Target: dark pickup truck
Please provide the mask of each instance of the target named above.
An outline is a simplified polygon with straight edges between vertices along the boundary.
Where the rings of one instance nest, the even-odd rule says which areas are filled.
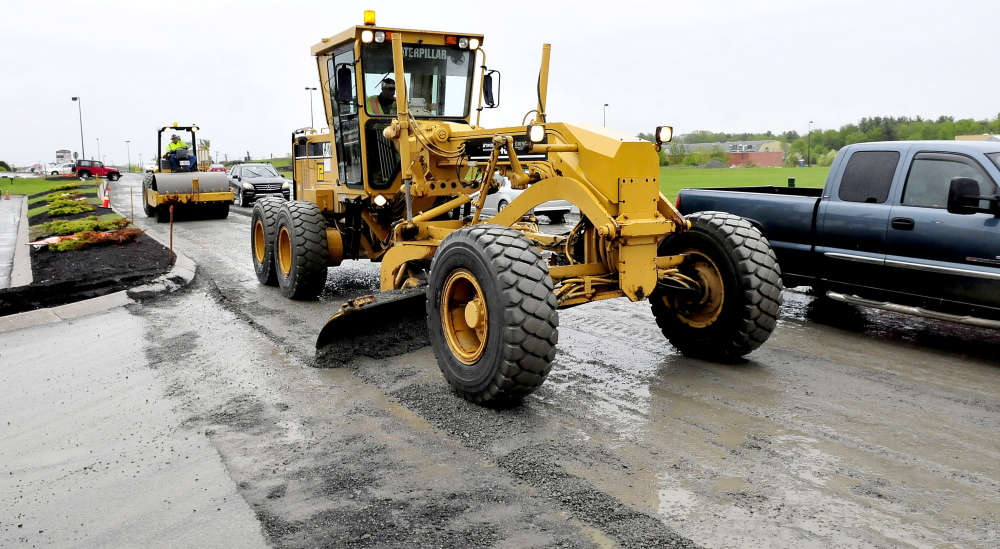
[[[776,254],[785,287],[810,286],[818,293],[845,302],[991,328],[1000,328],[1000,147],[1000,142],[974,141],[915,141],[854,144],[841,149],[834,162],[824,188],[759,187],[680,190],[677,207],[684,214],[700,211],[723,211],[744,217],[766,236]]]

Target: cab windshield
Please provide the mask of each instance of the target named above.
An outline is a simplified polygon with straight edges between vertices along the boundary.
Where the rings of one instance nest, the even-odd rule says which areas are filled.
[[[450,46],[404,44],[403,49],[403,64],[411,114],[416,117],[434,117],[465,118],[469,113],[474,64],[473,59],[474,52]],[[396,114],[395,89],[401,84],[394,82],[394,78],[391,42],[365,44],[362,48],[362,65],[364,72],[364,107],[367,113],[374,116]]]

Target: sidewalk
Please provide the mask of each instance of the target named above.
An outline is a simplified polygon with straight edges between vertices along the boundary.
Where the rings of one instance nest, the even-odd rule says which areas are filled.
[[[32,277],[29,251],[25,245],[28,241],[27,210],[27,197],[20,195],[14,195],[7,198],[0,198],[0,289],[21,286],[31,283]]]

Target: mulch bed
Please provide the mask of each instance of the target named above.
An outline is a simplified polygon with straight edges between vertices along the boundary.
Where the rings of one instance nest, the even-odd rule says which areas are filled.
[[[147,235],[141,235],[136,240],[121,244],[98,246],[68,251],[51,251],[45,246],[37,249],[33,245],[30,254],[33,281],[30,285],[14,288],[0,289],[0,316],[71,303],[116,292],[145,284],[168,272],[170,268],[168,249]],[[67,216],[52,217],[45,213],[29,218],[28,223],[32,227],[54,219],[70,220],[113,213],[111,209],[98,207],[92,212]]]

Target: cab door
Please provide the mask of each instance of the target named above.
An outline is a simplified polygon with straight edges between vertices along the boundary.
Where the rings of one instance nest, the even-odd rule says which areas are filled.
[[[980,195],[994,195],[998,193],[997,183],[981,162],[969,155],[941,152],[919,152],[912,157],[898,204],[892,207],[887,242],[886,267],[903,292],[926,297],[927,306],[939,309],[959,304],[964,308],[984,303],[1000,312],[1000,220],[992,214],[980,213],[968,215],[951,214],[946,209],[950,181],[955,177],[973,178],[980,184]]]
[[[901,150],[891,150],[890,144],[887,150],[858,149],[853,151],[838,170],[838,185],[830,190],[831,195],[822,197],[817,212],[817,240],[816,251],[820,256],[819,277],[829,286],[836,287],[842,284],[884,290],[891,287],[886,277],[884,264],[887,226],[891,207],[888,201],[892,184],[896,177],[902,154]]]

